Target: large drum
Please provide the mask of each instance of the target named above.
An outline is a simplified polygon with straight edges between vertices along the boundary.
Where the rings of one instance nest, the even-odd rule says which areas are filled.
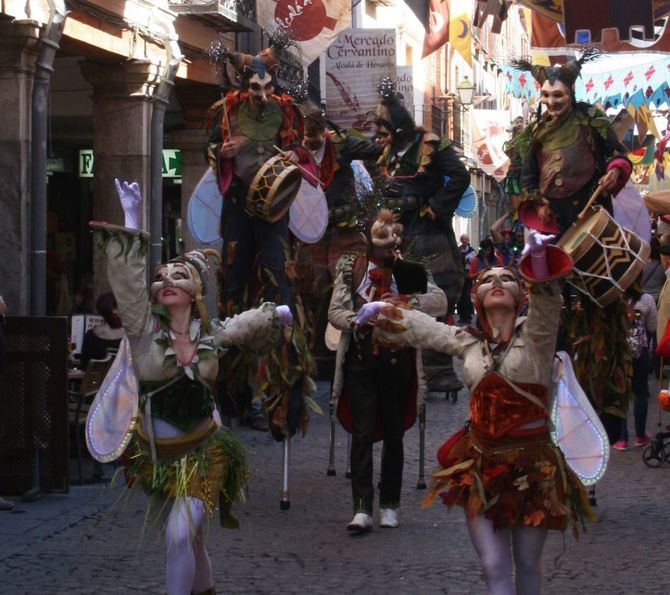
[[[254,177],[247,194],[247,210],[250,214],[258,217],[270,223],[276,222],[287,212],[300,187],[302,176],[296,165],[276,155],[268,160],[259,170]]]
[[[605,209],[600,206],[590,207],[586,215],[578,220],[560,239],[558,243],[573,259],[574,271],[571,283],[575,288],[589,296],[597,305],[603,307],[613,302],[629,288],[641,273],[650,253],[650,246],[631,231],[620,226]]]

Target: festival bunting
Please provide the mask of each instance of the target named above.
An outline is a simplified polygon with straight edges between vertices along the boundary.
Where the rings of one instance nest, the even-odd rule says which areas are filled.
[[[503,151],[503,146],[510,136],[507,131],[510,121],[510,115],[508,111],[502,110],[488,110],[472,109],[472,152],[479,168],[487,174],[499,181],[503,180],[509,166],[509,160]]]
[[[267,32],[274,32],[277,28],[290,32],[297,43],[298,55],[304,67],[308,66],[324,52],[341,31],[350,26],[351,22],[351,0],[263,0],[257,3],[257,14],[258,22]]]
[[[430,0],[429,9],[429,15],[426,32],[424,39],[422,57],[424,58],[432,53],[449,41],[450,29],[450,17],[449,0]]]
[[[471,19],[468,12],[457,12],[449,23],[449,41],[453,48],[458,51],[468,64],[472,66],[471,49]],[[463,4],[458,0],[453,0],[452,8],[458,8],[459,3],[462,11]]]

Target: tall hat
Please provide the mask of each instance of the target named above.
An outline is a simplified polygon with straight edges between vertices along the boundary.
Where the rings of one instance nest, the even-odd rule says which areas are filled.
[[[396,91],[395,82],[389,77],[384,77],[376,88],[381,96],[381,101],[377,110],[377,123],[382,125],[390,131],[395,136],[402,133],[411,134],[416,128],[414,120],[408,111],[403,105],[401,97]]]
[[[394,213],[387,209],[381,209],[378,213],[376,219],[371,226],[370,231],[370,239],[373,246],[381,248],[397,248],[401,245],[403,228],[402,224],[396,221]]]
[[[578,76],[580,75],[583,64],[598,59],[601,53],[596,47],[587,47],[578,60],[573,59],[562,65],[546,66],[533,64],[527,60],[514,60],[511,65],[516,69],[530,72],[534,79],[541,85],[548,80],[553,84],[557,80],[561,82],[569,88],[572,88]]]
[[[231,52],[219,41],[213,41],[204,53],[210,62],[218,68],[225,70],[232,82],[236,77],[243,80],[247,80],[255,74],[262,78],[267,74],[273,76],[278,72],[280,51],[296,43],[288,32],[279,29],[269,36],[269,46],[253,56],[242,52]]]

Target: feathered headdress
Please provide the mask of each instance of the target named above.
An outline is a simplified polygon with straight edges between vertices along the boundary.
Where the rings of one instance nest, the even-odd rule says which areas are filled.
[[[534,65],[530,61],[523,59],[512,61],[511,65],[518,70],[530,72],[534,79],[541,85],[548,80],[553,84],[557,79],[571,89],[580,74],[583,64],[590,62],[599,58],[601,54],[600,50],[594,47],[587,47],[578,60],[571,60],[564,64],[552,66]]]

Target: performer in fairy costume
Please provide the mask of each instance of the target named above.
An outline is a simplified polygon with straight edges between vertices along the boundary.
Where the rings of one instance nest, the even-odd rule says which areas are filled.
[[[632,168],[625,156],[626,151],[605,114],[590,104],[575,101],[574,85],[584,63],[598,57],[597,51],[588,48],[580,58],[560,66],[544,67],[520,60],[513,64],[518,68],[529,71],[541,86],[540,107],[547,108],[512,140],[521,161],[521,203],[519,217],[526,227],[552,233],[563,233],[572,225],[594,191],[600,186],[601,193],[597,202],[612,213],[612,199],[626,184]],[[577,376],[596,409],[601,415],[612,442],[617,439],[621,416],[625,415],[631,395],[632,358],[627,346],[626,306],[620,301],[600,309],[586,297],[570,299],[564,312],[560,344],[572,354]]]
[[[303,133],[303,117],[288,94],[275,95],[276,75],[279,65],[279,51],[292,42],[278,32],[270,40],[270,46],[255,56],[241,53],[229,53],[223,46],[215,44],[209,50],[211,60],[223,69],[231,83],[239,85],[240,89],[232,88],[209,110],[213,128],[208,148],[208,157],[224,197],[221,227],[224,240],[222,269],[223,279],[222,309],[226,315],[243,311],[264,299],[289,305],[293,311],[300,307],[295,290],[294,256],[288,229],[288,213],[272,224],[247,210],[247,193],[254,177],[261,167],[280,150],[288,160],[298,164],[299,158],[291,149],[300,145]],[[230,373],[223,377],[222,386],[233,399],[248,403],[250,390],[248,379],[257,376],[261,378],[256,394],[265,392],[268,397],[264,404],[270,416],[271,428],[277,440],[293,435],[299,427],[306,431],[308,418],[305,400],[315,387],[310,375],[313,370],[313,362],[301,326],[296,324],[290,337],[288,351],[280,346],[260,365],[246,353],[227,357],[222,366]]]
[[[495,267],[482,272],[473,286],[472,294],[477,316],[477,328],[447,326],[416,310],[395,308],[376,301],[364,307],[380,314],[375,323],[375,339],[391,347],[410,345],[452,354],[463,359],[463,375],[470,394],[470,420],[463,429],[449,439],[438,451],[439,468],[433,475],[433,482],[424,504],[429,506],[439,494],[446,506],[463,506],[472,541],[482,564],[490,593],[513,594],[512,559],[516,565],[516,593],[539,593],[541,589],[541,557],[548,529],[564,530],[571,525],[576,535],[578,524],[591,516],[584,487],[566,463],[561,452],[551,441],[548,420],[548,398],[562,298],[560,280],[573,269],[570,259],[561,248],[545,245],[551,236],[543,236],[532,230],[529,239],[529,253],[520,260],[519,272],[530,288],[528,317],[517,317],[525,298],[523,288],[514,269]]]
[[[338,399],[337,410],[339,420],[352,435],[350,459],[354,516],[347,529],[356,532],[367,532],[373,528],[373,442],[381,439],[383,444],[379,498],[381,528],[397,528],[404,462],[403,434],[416,420],[417,401],[422,402],[425,390],[420,352],[410,347],[394,350],[379,345],[373,339],[371,326],[366,324],[369,313],[368,303],[405,303],[434,316],[445,315],[447,304],[443,291],[436,286],[426,265],[403,260],[399,255],[402,227],[388,210],[381,210],[369,230],[370,240],[368,250],[343,256],[338,263],[337,273],[329,310],[329,321],[342,332],[338,347],[333,396]]]
[[[431,270],[436,283],[446,294],[450,313],[454,312],[465,279],[460,253],[452,225],[454,212],[470,181],[469,173],[452,148],[449,141],[417,127],[412,117],[400,102],[392,82],[385,78],[378,87],[383,100],[378,107],[376,126],[376,137],[384,149],[378,161],[379,174],[376,179],[381,195],[382,206],[400,214],[399,222],[404,226],[403,252],[408,259],[424,259]],[[429,390],[449,390],[451,382],[446,373],[447,361],[431,361],[431,369],[427,370]]]
[[[231,346],[245,346],[255,351],[268,350],[278,340],[282,323],[291,324],[290,308],[270,303],[225,320],[208,319],[203,299],[206,291],[207,255],[200,251],[190,252],[158,267],[148,297],[146,285],[145,258],[150,235],[141,229],[142,200],[138,185],[116,182],[125,215],[125,227],[98,222],[91,222],[95,240],[106,258],[107,277],[117,300],[119,313],[132,354],[132,366],[139,383],[139,418],[126,453],[126,476],[130,486],[139,486],[150,495],[150,510],[157,514],[167,513],[165,533],[167,551],[166,588],[168,594],[214,593],[211,564],[204,544],[204,524],[219,504],[222,526],[237,527],[237,521],[231,514],[231,508],[248,476],[243,447],[227,428],[222,427],[212,392],[218,371],[218,358]]]

